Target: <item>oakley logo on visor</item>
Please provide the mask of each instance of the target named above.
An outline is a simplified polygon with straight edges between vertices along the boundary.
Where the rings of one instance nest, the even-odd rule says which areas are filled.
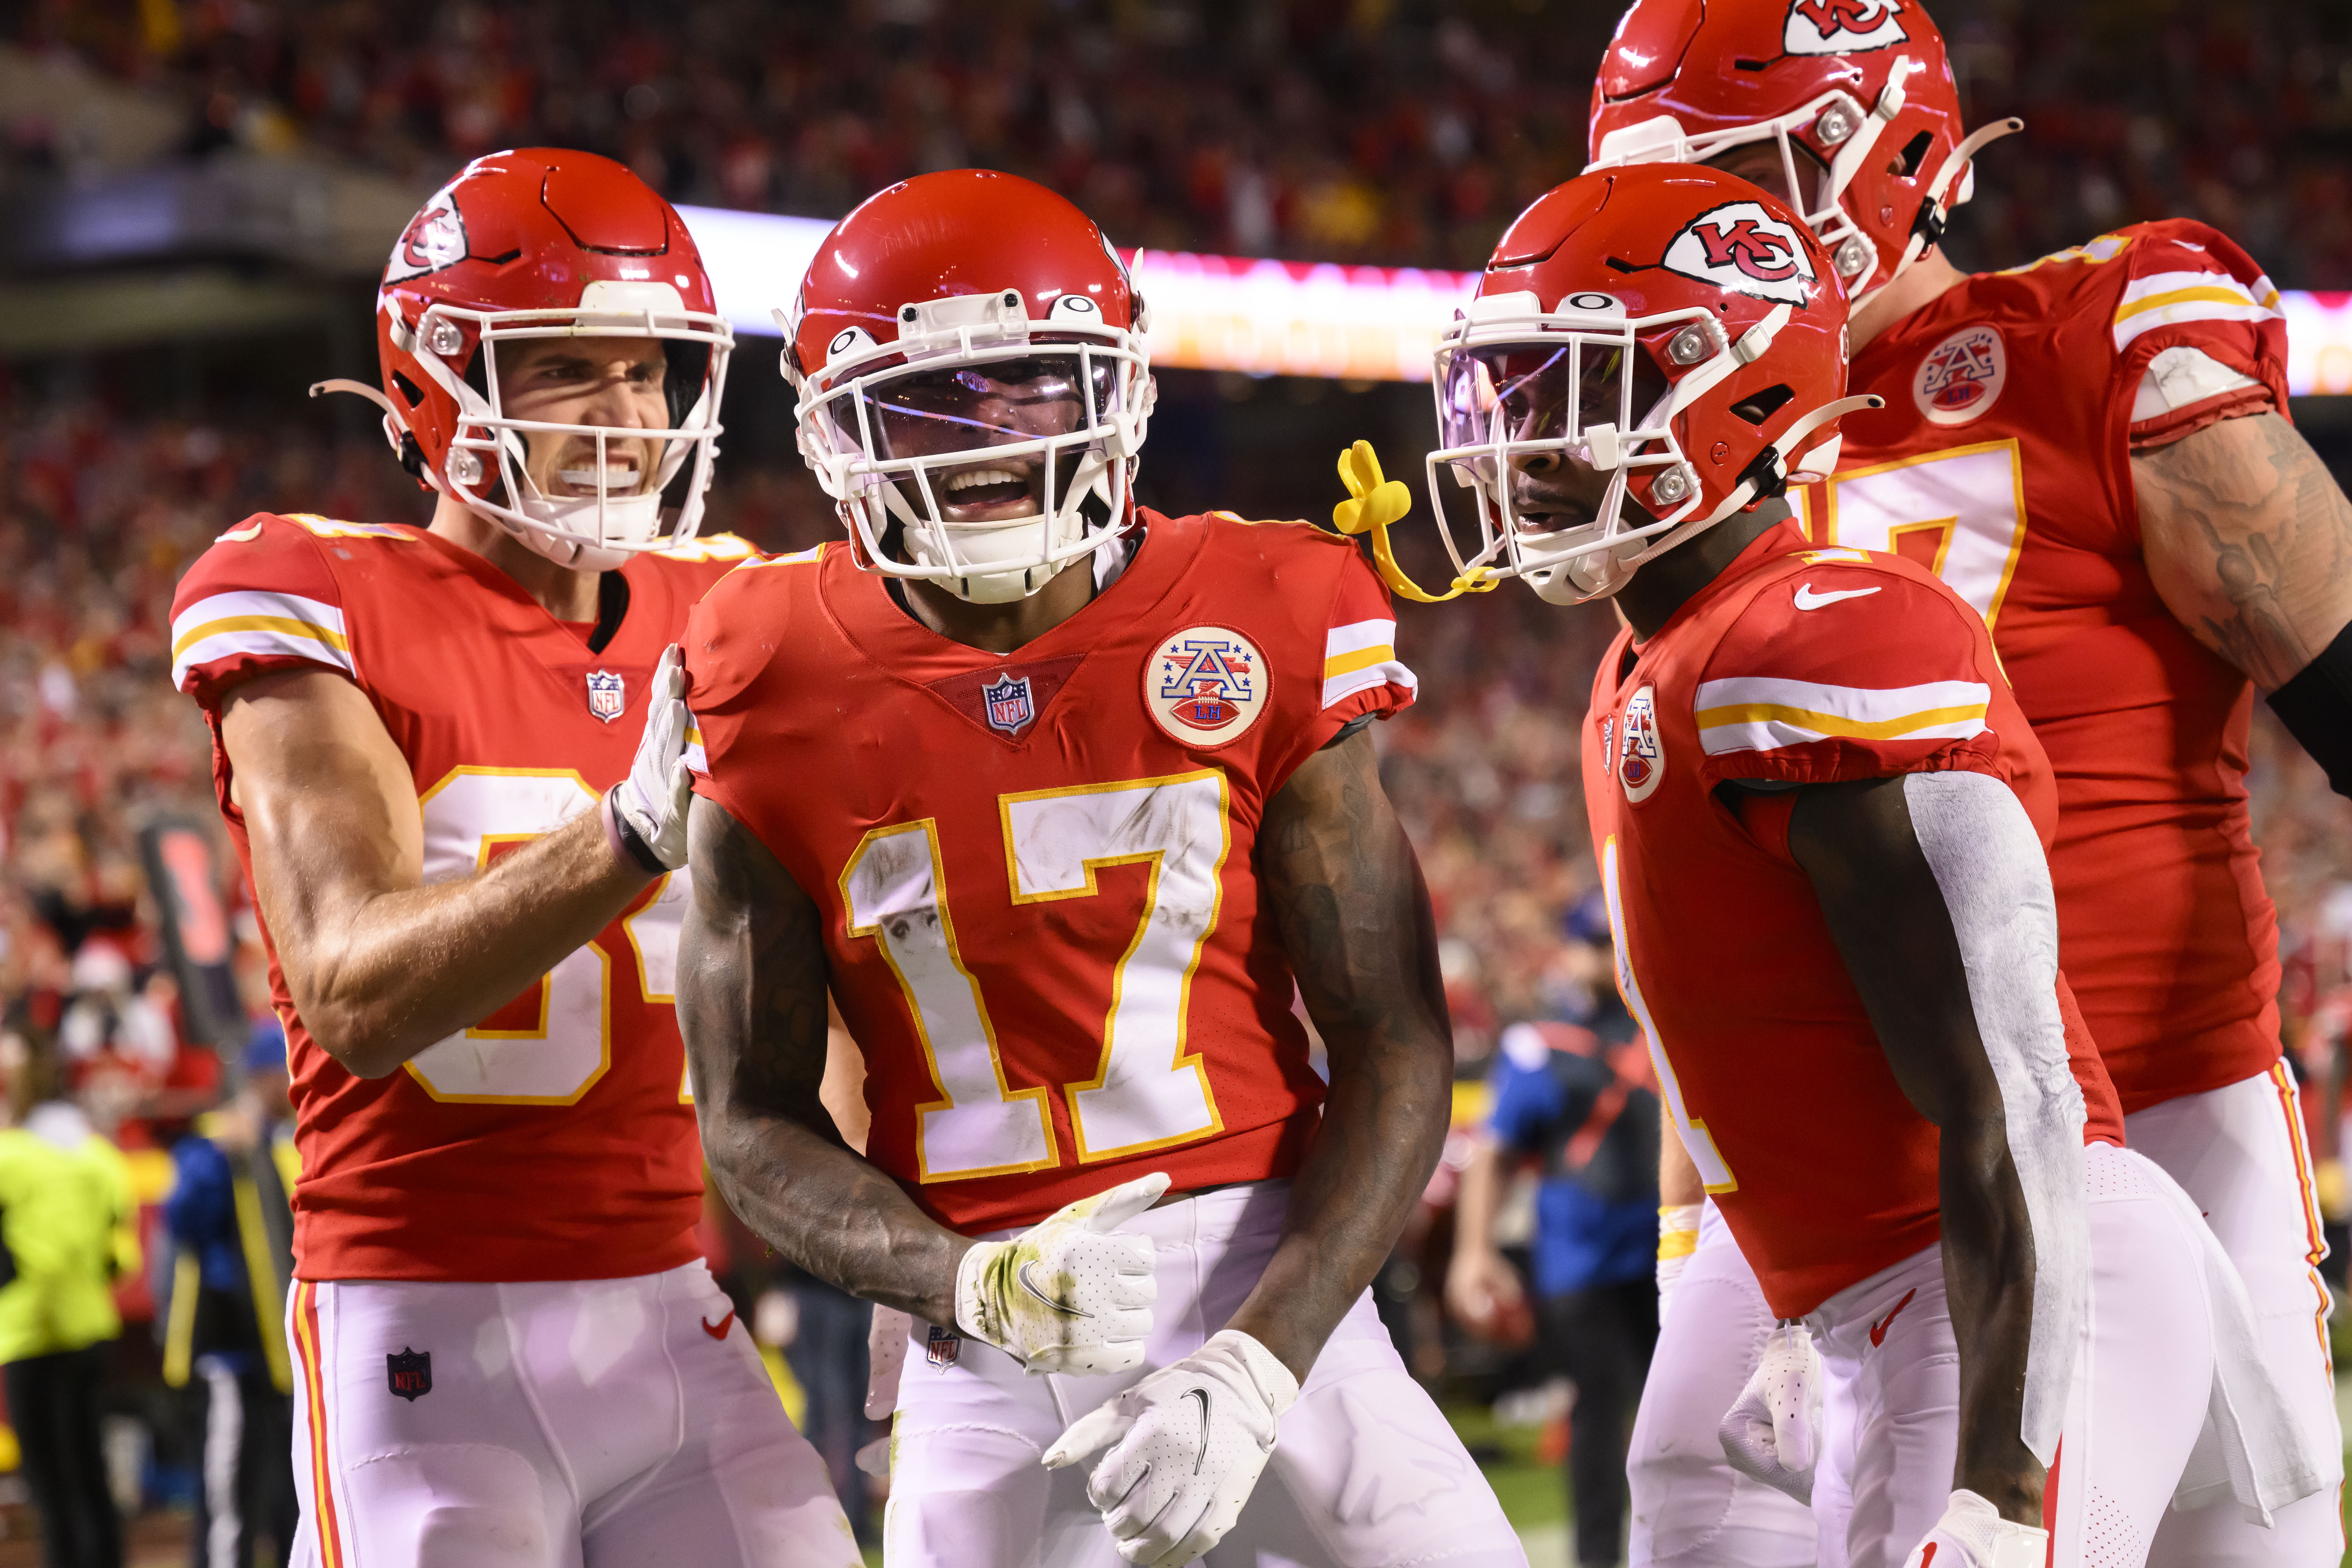
[[[1738,202],[1716,208],[1696,219],[1670,243],[1661,263],[1668,269],[1727,289],[1801,308],[1815,276],[1801,238],[1791,226],[1769,216],[1757,202]]]
[[[440,270],[467,258],[467,243],[462,219],[454,203],[454,185],[440,190],[415,216],[394,247],[384,275],[385,283],[397,282]]]
[[[1821,56],[1883,49],[1909,40],[1898,19],[1899,0],[1793,0],[1785,26],[1783,47],[1789,55]]]

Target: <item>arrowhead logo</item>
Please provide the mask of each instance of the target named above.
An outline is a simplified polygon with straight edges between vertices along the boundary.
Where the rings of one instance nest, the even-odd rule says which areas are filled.
[[[1700,214],[1670,242],[1661,262],[1665,268],[1723,289],[1803,308],[1815,276],[1804,242],[1795,229],[1754,202],[1732,202]]]
[[[706,1319],[700,1321],[701,1329],[714,1340],[724,1341],[730,1332],[736,1315],[731,1307],[728,1313],[715,1325]]]
[[[1793,604],[1799,611],[1809,611],[1842,601],[1873,595],[1881,591],[1880,586],[1815,594],[1808,583],[1800,586],[1794,594]]]

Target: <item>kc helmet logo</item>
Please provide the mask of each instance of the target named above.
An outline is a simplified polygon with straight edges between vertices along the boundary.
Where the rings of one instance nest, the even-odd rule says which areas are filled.
[[[1709,210],[1683,229],[1669,245],[1662,262],[1666,268],[1725,289],[1795,306],[1803,306],[1815,274],[1802,241],[1793,227],[1772,217],[1756,202],[1735,202]]]
[[[462,217],[456,206],[453,185],[442,188],[418,213],[394,247],[383,281],[392,283],[436,272],[467,258],[467,243]]]
[[[1793,0],[1784,28],[1783,49],[1790,55],[1820,56],[1883,49],[1909,40],[1899,20],[1900,0]]]

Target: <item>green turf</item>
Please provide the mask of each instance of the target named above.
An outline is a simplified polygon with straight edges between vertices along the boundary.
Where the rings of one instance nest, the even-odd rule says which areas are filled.
[[[1496,1426],[1488,1408],[1472,1403],[1449,1404],[1444,1412],[1459,1436],[1475,1455],[1512,1524],[1524,1533],[1528,1529],[1565,1523],[1568,1517],[1565,1477],[1561,1466],[1538,1462],[1534,1452],[1540,1434],[1537,1427]]]

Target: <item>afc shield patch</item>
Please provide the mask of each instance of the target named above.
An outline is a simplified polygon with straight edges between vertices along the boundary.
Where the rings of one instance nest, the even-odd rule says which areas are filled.
[[[1971,422],[1988,411],[2002,392],[2006,378],[2006,346],[1998,329],[1980,323],[1956,331],[1938,342],[1923,359],[1915,374],[1913,391],[1916,406],[1932,424],[1949,426]]]
[[[1036,715],[1030,679],[1026,676],[1013,678],[1001,671],[998,680],[983,685],[981,694],[984,718],[990,727],[1010,736],[1016,736],[1034,721]]]
[[[1250,731],[1265,707],[1271,673],[1261,653],[1248,638],[1224,626],[1196,625],[1162,638],[1145,661],[1142,673],[1144,704],[1160,729],[1183,745],[1198,749],[1222,747]]]
[[[387,1384],[392,1394],[412,1403],[430,1392],[433,1385],[430,1352],[420,1352],[404,1347],[403,1352],[387,1354]]]
[[[586,674],[587,704],[591,715],[609,724],[621,716],[626,706],[625,684],[622,675],[596,669]]]
[[[1656,718],[1654,689],[1645,684],[1632,696],[1625,708],[1616,772],[1627,800],[1638,804],[1654,793],[1662,778],[1664,768],[1663,744]]]
[[[929,1329],[926,1349],[927,1362],[935,1368],[944,1369],[956,1363],[963,1338],[957,1331],[932,1324]]]

